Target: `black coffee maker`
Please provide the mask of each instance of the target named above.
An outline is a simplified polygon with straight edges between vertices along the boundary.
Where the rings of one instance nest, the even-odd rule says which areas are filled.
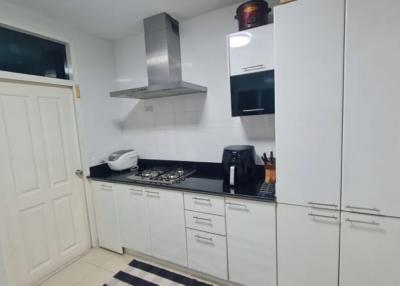
[[[237,145],[233,146],[229,146],[224,148],[222,163],[223,164],[224,172],[225,182],[229,183],[229,185],[233,186],[250,181],[255,177],[256,169],[256,154],[254,146],[244,145]]]

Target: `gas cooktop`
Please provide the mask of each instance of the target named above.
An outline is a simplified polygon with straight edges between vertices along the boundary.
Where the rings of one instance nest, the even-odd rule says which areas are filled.
[[[187,169],[177,166],[179,167],[156,167],[140,170],[135,171],[133,175],[126,177],[133,182],[146,183],[154,184],[159,185],[168,185],[183,181],[189,176],[195,173],[197,171],[194,169]]]

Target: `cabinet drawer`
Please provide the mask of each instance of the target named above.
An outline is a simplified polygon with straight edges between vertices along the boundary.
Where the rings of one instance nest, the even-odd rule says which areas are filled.
[[[225,280],[228,278],[227,269],[227,257],[226,238],[222,236],[210,234],[208,233],[187,229],[188,257],[188,264],[191,269],[205,273]]]
[[[195,211],[219,215],[225,215],[224,198],[220,197],[189,193],[185,193],[184,195],[185,209]]]
[[[186,220],[186,227],[193,229],[199,230],[221,235],[226,235],[225,221],[225,217],[221,216],[214,215],[195,212],[186,210],[185,212]]]

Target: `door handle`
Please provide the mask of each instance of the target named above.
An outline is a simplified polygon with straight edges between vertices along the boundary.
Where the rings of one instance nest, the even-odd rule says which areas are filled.
[[[211,200],[209,199],[203,198],[193,197],[193,200],[198,201],[211,202]]]
[[[312,213],[307,214],[312,217],[320,218],[324,218],[337,220],[340,219],[336,216],[323,215]]]
[[[374,221],[365,221],[359,220],[347,219],[344,221],[351,223],[364,224],[378,226],[381,224]]]
[[[147,197],[160,198],[160,194],[159,192],[151,191],[146,191]]]
[[[326,207],[331,207],[338,208],[338,205],[334,204],[321,203],[313,202],[309,202],[307,203],[313,207],[315,206]]]
[[[380,212],[380,209],[374,208],[359,207],[348,205],[347,204],[346,208],[351,209],[358,210],[371,211],[376,212]]]
[[[195,238],[201,240],[210,241],[208,242],[213,242],[213,239],[210,237],[211,238],[198,235],[195,235]]]
[[[251,109],[243,110],[241,111],[245,113],[256,112],[265,111],[265,109],[263,108],[258,108],[256,109]]]
[[[197,220],[210,222],[213,221],[209,218],[204,218],[196,216],[192,217]]]
[[[245,67],[241,68],[245,71],[249,71],[263,69],[265,66],[262,64],[258,65]]]
[[[79,177],[79,178],[83,178],[84,173],[83,170],[79,169],[78,168],[75,172],[75,175]]]

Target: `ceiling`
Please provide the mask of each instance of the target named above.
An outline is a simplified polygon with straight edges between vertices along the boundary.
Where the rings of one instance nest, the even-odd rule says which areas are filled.
[[[237,3],[244,2],[239,0],[138,0],[39,0],[7,0],[7,1],[28,7],[32,9],[39,10],[50,17],[71,23],[81,29],[92,34],[111,40],[116,39],[142,31],[142,20],[147,17],[162,12],[167,12],[180,21],[192,18],[207,12]],[[279,0],[267,0],[272,4]]]

